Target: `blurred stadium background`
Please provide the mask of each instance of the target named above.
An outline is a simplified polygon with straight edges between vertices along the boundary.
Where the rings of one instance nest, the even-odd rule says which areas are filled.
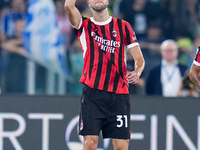
[[[82,138],[77,136],[77,131],[79,107],[79,99],[83,85],[79,81],[82,71],[83,64],[81,48],[74,32],[69,22],[64,9],[64,0],[1,0],[0,5],[0,150],[41,150],[81,150],[81,146]],[[109,9],[110,15],[121,18],[129,22],[132,26],[136,34],[147,64],[139,82],[137,85],[130,85],[131,102],[132,106],[131,119],[131,136],[130,149],[141,150],[200,150],[200,120],[198,108],[199,104],[199,92],[189,79],[187,70],[182,78],[176,95],[167,97],[163,95],[148,95],[146,87],[146,83],[149,77],[149,71],[161,62],[160,44],[167,39],[172,39],[177,41],[179,52],[178,57],[178,61],[189,69],[195,56],[196,50],[200,43],[200,0],[110,0]],[[86,0],[77,0],[76,5],[84,17],[91,17],[91,12],[86,3]],[[97,150],[112,150],[111,141],[107,140],[101,142],[101,139]],[[128,70],[134,70],[134,61],[127,52],[127,66]]]

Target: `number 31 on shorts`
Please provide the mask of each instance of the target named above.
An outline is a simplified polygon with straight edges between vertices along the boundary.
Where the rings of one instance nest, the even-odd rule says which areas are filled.
[[[117,115],[117,122],[118,120],[119,124],[117,124],[118,129],[119,128],[123,126],[124,125],[127,129],[128,125],[127,115]]]

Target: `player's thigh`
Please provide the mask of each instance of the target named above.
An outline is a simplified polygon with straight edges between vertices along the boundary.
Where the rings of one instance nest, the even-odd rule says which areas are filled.
[[[92,150],[96,150],[98,145],[98,136],[92,135],[88,135],[83,137],[84,139],[83,146],[84,150],[89,150],[87,149]]]
[[[127,139],[112,139],[113,145],[114,150],[128,150],[129,146],[129,141],[131,140]]]

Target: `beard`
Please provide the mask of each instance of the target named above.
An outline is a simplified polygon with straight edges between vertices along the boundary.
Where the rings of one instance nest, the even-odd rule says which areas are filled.
[[[91,6],[91,8],[95,11],[100,12],[105,9],[107,8],[107,4],[105,4],[101,6]]]

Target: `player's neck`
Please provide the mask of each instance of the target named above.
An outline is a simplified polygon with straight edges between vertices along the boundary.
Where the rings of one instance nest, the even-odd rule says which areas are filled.
[[[99,22],[103,22],[109,19],[110,16],[109,15],[107,7],[106,9],[100,12],[93,11],[93,17],[95,21]]]

